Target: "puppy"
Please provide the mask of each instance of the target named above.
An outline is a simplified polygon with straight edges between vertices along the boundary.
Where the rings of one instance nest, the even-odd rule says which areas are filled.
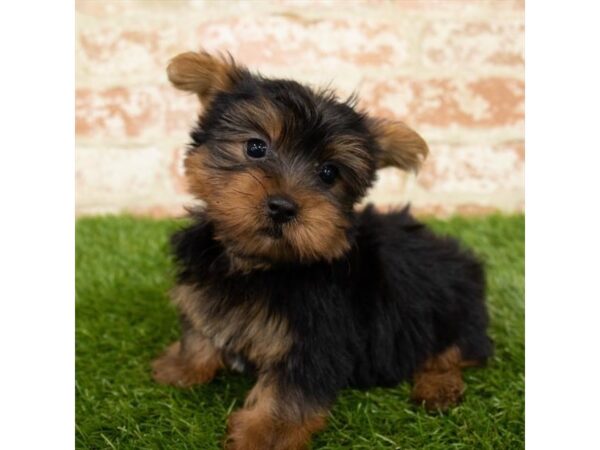
[[[405,210],[382,215],[369,206],[360,213],[353,209],[375,180],[377,168],[392,166],[415,172],[428,152],[426,142],[404,123],[375,119],[356,109],[353,100],[342,102],[329,90],[314,90],[291,80],[269,79],[253,74],[230,59],[191,51],[175,57],[168,67],[168,76],[174,87],[197,95],[203,107],[184,162],[190,192],[205,203],[204,209],[192,211],[192,224],[173,235],[173,246],[180,273],[171,298],[180,312],[182,337],[153,363],[153,376],[157,382],[184,387],[208,382],[225,367],[255,374],[257,380],[242,409],[230,415],[225,446],[230,449],[304,449],[313,433],[323,428],[328,411],[340,389],[393,386],[405,380],[413,381],[412,400],[430,409],[443,409],[459,401],[464,391],[461,368],[484,363],[492,352],[484,294],[484,271],[476,258],[452,239],[437,237]]]

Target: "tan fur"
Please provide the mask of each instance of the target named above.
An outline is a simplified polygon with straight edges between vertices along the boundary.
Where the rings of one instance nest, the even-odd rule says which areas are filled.
[[[232,59],[227,60],[223,57],[219,58],[212,56],[205,52],[187,52],[178,55],[170,61],[167,70],[168,77],[172,84],[178,89],[190,92],[197,94],[202,102],[207,102],[217,91],[224,91],[229,90],[235,79],[237,69]]]
[[[330,161],[339,163],[353,170],[358,173],[367,173],[371,170],[367,159],[365,159],[364,152],[364,143],[358,140],[353,136],[341,137],[335,138],[335,140],[329,147],[329,151],[331,152]]]
[[[273,384],[262,377],[248,395],[244,408],[233,413],[228,420],[228,436],[225,447],[229,450],[298,450],[305,449],[310,439],[311,435],[325,427],[325,411],[300,411],[294,402],[285,401],[278,394]]]
[[[464,383],[462,377],[461,368],[476,365],[476,362],[463,360],[461,354],[460,349],[456,346],[452,346],[443,352],[427,360],[418,372],[414,376],[411,398],[416,403],[423,404],[428,410],[443,410],[458,403],[461,399],[465,389]]]
[[[189,319],[196,330],[208,338],[215,347],[219,349],[225,348],[229,351],[243,354],[249,360],[260,368],[268,367],[281,360],[288,353],[292,343],[288,325],[284,320],[270,315],[260,300],[241,302],[239,306],[231,308],[222,316],[214,317],[209,312],[206,292],[188,285],[179,285],[173,290],[172,295],[173,302]]]
[[[378,143],[382,151],[378,163],[379,168],[390,166],[394,166],[407,171],[418,171],[422,163],[428,155],[429,151],[427,144],[421,136],[405,124],[401,122],[390,121],[378,119],[371,119],[371,130],[376,135]]]
[[[277,142],[282,135],[283,127],[282,117],[273,104],[263,97],[254,99],[250,102],[246,101],[239,101],[221,116],[221,120],[226,123],[229,122],[232,126],[227,136],[228,139],[245,143],[248,139],[258,137],[266,140],[271,143]],[[255,134],[249,134],[245,131],[235,132],[238,123],[251,123],[263,134],[259,136]]]
[[[195,339],[187,339],[185,348],[183,348],[180,341],[175,342],[167,349],[163,355],[153,361],[152,365],[153,371],[153,377],[158,383],[174,385],[180,387],[189,387],[196,384],[206,383],[212,380],[219,369],[223,367],[223,363],[220,354],[214,346],[206,339],[200,336],[195,336]]]
[[[343,255],[350,247],[347,237],[346,232],[350,225],[346,218],[342,215],[338,208],[329,202],[324,196],[308,191],[298,190],[293,198],[302,206],[298,217],[298,224],[291,228],[287,236],[295,250],[300,260],[310,260],[320,257],[326,260],[332,260]]]
[[[186,173],[190,191],[207,202],[207,213],[218,225],[215,238],[225,243],[232,252],[239,257],[257,257],[272,261],[300,260],[305,261],[321,258],[331,260],[340,256],[350,248],[345,232],[350,225],[338,209],[324,196],[316,192],[304,189],[301,185],[301,180],[288,180],[282,181],[259,170],[250,169],[244,172],[222,175],[211,172],[209,168],[209,156],[206,149],[199,149],[190,153],[185,161]],[[264,212],[266,196],[283,193],[294,199],[300,206],[297,218],[282,227],[283,235],[281,239],[275,239],[265,234],[264,229],[270,225]],[[245,235],[245,239],[238,238]]]
[[[211,175],[206,166],[206,161],[208,157],[208,149],[201,147],[188,153],[184,161],[185,172],[188,190],[192,194],[203,201],[210,194],[210,187],[209,183]]]

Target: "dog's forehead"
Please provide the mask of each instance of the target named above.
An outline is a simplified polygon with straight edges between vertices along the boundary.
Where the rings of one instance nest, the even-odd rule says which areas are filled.
[[[261,85],[260,95],[264,96],[275,107],[289,120],[304,126],[309,125],[326,127],[332,132],[358,125],[362,118],[349,104],[339,101],[332,91],[315,91],[308,87],[296,82],[287,80],[265,80]]]
[[[364,161],[372,159],[373,150],[372,139],[367,127],[365,116],[354,109],[351,103],[339,101],[331,91],[315,91],[308,87],[294,81],[249,78],[235,86],[234,90],[220,94],[203,120],[203,126],[214,137],[220,139],[224,136],[229,140],[242,141],[253,138],[261,138],[269,141],[280,156],[319,162],[333,158],[352,167],[366,167]]]
[[[363,116],[355,111],[351,105],[338,101],[334,94],[328,91],[316,92],[307,87],[296,82],[284,80],[269,81],[263,83],[260,95],[276,117],[281,132],[279,138],[289,145],[306,149],[312,152],[347,145],[353,142],[357,145],[367,140],[368,135]]]

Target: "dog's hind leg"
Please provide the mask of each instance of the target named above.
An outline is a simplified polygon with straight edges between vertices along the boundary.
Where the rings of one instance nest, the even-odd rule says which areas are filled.
[[[460,349],[456,346],[452,346],[444,351],[428,359],[414,375],[411,396],[411,400],[416,403],[424,405],[427,410],[444,410],[460,402],[464,393],[465,387],[462,377],[462,368],[476,365],[475,362],[462,360]]]

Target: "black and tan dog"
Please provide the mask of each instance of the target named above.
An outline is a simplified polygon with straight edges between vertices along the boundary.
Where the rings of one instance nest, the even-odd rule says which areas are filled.
[[[203,106],[184,165],[191,192],[206,203],[204,209],[192,213],[193,223],[173,237],[174,252],[181,271],[172,298],[181,315],[182,337],[152,364],[156,381],[183,387],[210,381],[223,366],[255,373],[257,380],[242,409],[231,414],[226,447],[233,449],[301,449],[308,443],[311,434],[325,426],[325,417],[338,392],[347,387],[393,386],[406,379],[413,382],[412,399],[432,409],[442,409],[459,401],[464,391],[460,368],[484,363],[493,349],[485,330],[488,322],[484,298],[484,273],[479,262],[452,239],[436,237],[405,211],[381,215],[369,207],[358,214],[353,208],[376,178],[376,169],[389,166],[415,171],[429,150],[420,135],[402,123],[374,119],[356,110],[352,101],[340,101],[329,91],[317,91],[290,80],[268,79],[253,74],[230,59],[192,52],[176,56],[168,67],[169,78],[176,88],[197,94]]]

